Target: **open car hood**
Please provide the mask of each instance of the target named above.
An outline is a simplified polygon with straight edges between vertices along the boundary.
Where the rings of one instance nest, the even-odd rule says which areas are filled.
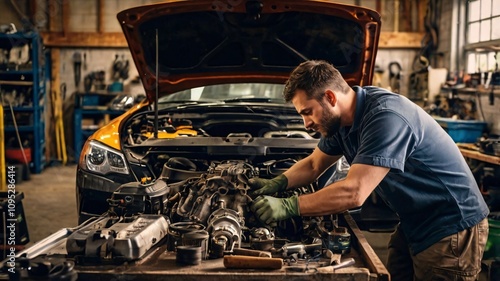
[[[328,61],[336,66],[350,85],[367,85],[371,83],[380,32],[380,15],[375,11],[369,9],[317,0],[197,0],[195,1],[174,1],[128,9],[120,12],[117,16],[126,37],[134,60],[149,100],[155,100],[157,63],[158,54],[158,91],[160,96],[189,88],[222,83],[255,82],[284,83],[293,69],[303,61],[311,59],[320,59]]]

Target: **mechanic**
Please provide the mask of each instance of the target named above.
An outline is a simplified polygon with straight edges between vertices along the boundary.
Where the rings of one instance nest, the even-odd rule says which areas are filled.
[[[487,216],[489,211],[470,170],[455,143],[430,115],[405,97],[374,86],[350,87],[336,68],[324,61],[306,61],[299,65],[291,74],[285,86],[284,99],[292,103],[304,120],[305,128],[321,132],[321,138],[316,149],[308,156],[295,164],[281,175],[271,179],[256,178],[251,180],[252,195],[257,196],[251,208],[259,219],[269,225],[294,216],[319,216],[339,213],[362,205],[372,191],[376,191],[399,216],[400,221],[389,242],[387,267],[393,280],[476,280],[481,269],[481,261],[488,234]],[[309,185],[339,159],[343,154],[351,166],[345,179],[334,182],[314,193],[286,198],[277,198],[268,195],[288,189]]]

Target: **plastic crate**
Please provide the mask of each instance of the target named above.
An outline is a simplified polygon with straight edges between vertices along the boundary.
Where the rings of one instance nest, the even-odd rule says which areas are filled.
[[[481,136],[487,125],[487,123],[482,121],[472,120],[456,120],[451,118],[435,117],[434,118],[438,123],[451,137],[456,143],[475,143],[480,136]]]

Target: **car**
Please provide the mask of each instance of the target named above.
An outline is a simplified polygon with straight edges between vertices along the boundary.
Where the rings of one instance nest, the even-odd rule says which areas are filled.
[[[336,66],[350,85],[369,85],[372,80],[381,26],[380,15],[375,11],[365,8],[316,0],[301,1],[235,0],[199,0],[195,1],[173,1],[127,9],[117,15],[145,91],[147,98],[93,134],[84,144],[77,167],[76,192],[79,223],[107,212],[111,203],[118,204],[112,197],[125,187],[139,189],[153,185],[160,180],[174,186],[194,178],[207,180],[214,175],[224,178],[227,182],[218,184],[226,192],[242,184],[246,195],[246,181],[252,177],[272,178],[312,152],[319,140],[318,133],[305,130],[301,117],[292,105],[284,102],[282,96],[284,85],[291,71],[301,62],[311,59],[325,60]],[[209,214],[196,214],[193,205],[200,204],[199,200],[181,208],[183,198],[174,205],[167,206],[185,219],[195,217],[206,223]],[[305,193],[320,189],[343,164],[339,162],[320,178],[318,182],[298,190]],[[368,221],[373,221],[373,213],[362,208],[352,213],[368,214]],[[382,221],[398,221],[394,214],[383,213]],[[387,208],[374,193],[373,200],[367,203]],[[169,192],[172,197],[177,193],[190,197],[178,187]],[[196,189],[192,183],[190,190]]]

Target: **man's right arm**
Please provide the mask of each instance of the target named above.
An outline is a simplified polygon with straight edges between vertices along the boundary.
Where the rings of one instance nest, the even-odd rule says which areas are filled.
[[[303,186],[310,184],[318,178],[322,173],[339,159],[341,155],[336,156],[332,156],[324,153],[317,147],[313,152],[313,153],[298,162],[285,172],[284,173],[288,180],[288,184],[287,188],[295,188]]]

